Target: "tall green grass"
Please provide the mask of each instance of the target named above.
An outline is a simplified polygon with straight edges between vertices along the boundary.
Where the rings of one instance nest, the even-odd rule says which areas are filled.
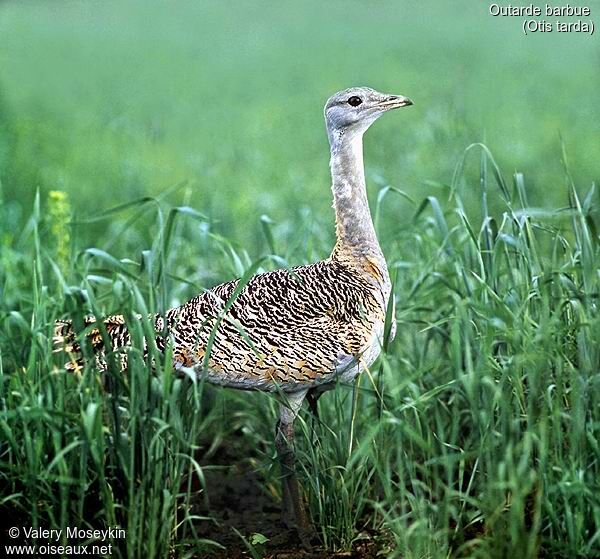
[[[376,365],[353,386],[339,386],[321,399],[319,422],[303,414],[298,422],[301,473],[315,524],[326,550],[349,549],[358,538],[378,537],[382,551],[392,557],[596,557],[600,552],[600,394],[599,241],[597,227],[597,190],[576,190],[563,152],[565,206],[554,210],[530,207],[526,179],[520,172],[506,181],[486,146],[475,144],[466,149],[442,197],[429,196],[420,200],[383,186],[374,211],[379,220],[393,221],[386,198],[399,194],[414,216],[409,223],[397,224],[393,239],[383,239],[395,284],[397,334]],[[90,218],[121,224],[94,248],[77,246],[77,229],[86,226],[83,217],[67,221],[68,199],[37,199],[23,232],[13,229],[15,205],[0,199],[0,353],[0,479],[2,516],[22,525],[99,527],[119,525],[127,530],[127,541],[114,541],[116,557],[206,556],[217,544],[195,537],[196,526],[210,520],[194,517],[193,499],[210,495],[197,460],[211,446],[226,444],[229,429],[243,428],[248,451],[238,458],[262,470],[268,488],[278,487],[272,442],[276,408],[270,396],[217,391],[191,378],[174,375],[168,355],[143,358],[142,341],[151,326],[134,315],[159,311],[204,287],[257,267],[242,246],[214,233],[212,216],[202,208],[169,208],[164,200],[148,198]],[[53,320],[66,314],[79,324],[86,313],[104,316],[117,310],[127,317],[134,339],[126,375],[109,359],[109,371],[99,376],[91,360],[80,374],[68,374],[50,348]],[[318,232],[307,225],[297,246],[284,248],[267,217],[255,222],[269,247],[261,266],[287,265],[303,249],[306,261],[314,258]],[[147,248],[120,260],[109,253],[117,235]],[[150,240],[136,229],[140,219],[152,219],[156,233]],[[210,266],[216,277],[188,273],[190,258],[196,258],[199,268]],[[189,246],[211,247],[203,255]]]
[[[370,527],[385,526],[394,539],[393,557],[507,557],[592,557],[600,554],[600,496],[598,452],[600,367],[598,303],[598,238],[593,215],[598,196],[593,186],[581,201],[566,169],[565,208],[552,211],[529,208],[523,175],[516,173],[512,184],[506,183],[486,147],[473,145],[465,153],[481,151],[479,184],[463,183],[464,159],[458,166],[450,192],[452,202],[444,213],[437,198],[429,197],[418,206],[414,226],[402,232],[398,241],[398,284],[396,289],[398,338],[380,361],[386,387],[380,421],[377,382],[353,401],[347,393],[343,421],[338,398],[327,410],[321,444],[308,450],[306,471],[314,514],[321,519],[322,538],[333,546],[347,546],[356,534],[361,511],[370,510]],[[464,210],[463,198],[476,195],[480,199],[483,221],[474,223]],[[487,199],[493,196],[503,200],[504,212],[497,217],[488,214]],[[350,452],[353,432],[359,444]]]

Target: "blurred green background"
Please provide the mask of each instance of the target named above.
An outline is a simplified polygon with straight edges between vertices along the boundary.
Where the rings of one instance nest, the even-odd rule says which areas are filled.
[[[17,201],[11,214],[17,228],[20,214],[28,214],[35,189],[68,191],[79,218],[146,195],[157,195],[187,181],[168,196],[169,203],[188,203],[219,221],[214,228],[258,254],[264,248],[259,216],[266,213],[276,222],[276,236],[286,246],[308,214],[322,231],[323,247],[316,252],[326,253],[334,240],[330,204],[328,151],[321,106],[332,92],[356,84],[411,96],[416,106],[381,120],[366,137],[366,161],[371,197],[385,183],[401,188],[419,200],[429,193],[441,197],[467,144],[485,140],[508,178],[516,169],[525,173],[531,205],[565,205],[559,134],[563,134],[575,183],[585,190],[598,178],[597,158],[600,151],[600,50],[596,36],[577,34],[521,34],[521,18],[490,16],[487,2],[348,1],[284,3],[254,2],[5,2],[0,5],[0,176],[5,199]],[[415,210],[400,198],[387,202],[382,228],[384,250],[399,223]],[[83,227],[75,234],[80,247],[96,244],[111,222]]]
[[[305,489],[326,550],[352,549],[369,525],[379,549],[407,559],[430,557],[597,557],[600,538],[599,441],[598,192],[600,141],[600,50],[597,34],[522,34],[520,17],[491,17],[488,2],[470,0],[341,2],[163,2],[0,1],[0,405],[0,491],[4,518],[47,527],[128,524],[128,541],[116,542],[116,557],[188,556],[187,526],[176,528],[206,494],[190,484],[184,496],[180,488],[197,454],[204,468],[227,463],[227,472],[258,472],[260,493],[279,501],[273,444],[276,405],[272,397],[207,388],[203,398],[191,398],[167,365],[162,375],[138,358],[126,372],[132,388],[117,405],[98,379],[91,359],[82,377],[62,373],[62,356],[50,352],[54,318],[160,312],[219,282],[241,276],[255,261],[267,268],[326,258],[334,243],[327,142],[321,109],[331,93],[356,84],[409,96],[416,105],[383,117],[365,137],[365,157],[369,194],[383,250],[394,276],[398,337],[360,387],[341,386],[322,400],[315,444],[306,419],[297,430]],[[523,173],[525,188],[502,203],[493,162],[478,149],[468,151],[466,165],[455,171],[473,142],[489,145],[510,190],[513,172]],[[240,517],[229,522],[237,531],[235,547],[257,530]],[[210,521],[198,521],[206,537],[230,546]],[[600,1],[590,0],[594,22],[600,24]],[[206,542],[194,536],[192,543],[204,552]],[[141,323],[128,321],[139,340]],[[455,180],[460,195],[448,200]],[[396,197],[390,185],[409,195]]]

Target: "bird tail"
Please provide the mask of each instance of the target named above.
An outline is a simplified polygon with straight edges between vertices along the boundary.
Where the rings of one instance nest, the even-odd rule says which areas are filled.
[[[54,325],[53,348],[53,353],[63,353],[68,357],[64,369],[74,372],[80,372],[83,368],[85,362],[81,347],[71,320],[57,320]],[[131,341],[123,315],[114,315],[102,320],[112,346],[110,349],[130,345]],[[96,363],[99,369],[106,369],[106,363],[105,358],[106,350],[103,338],[99,328],[91,328],[86,335],[91,345],[92,350],[96,358]],[[96,317],[84,317],[84,324],[86,328],[97,322]]]

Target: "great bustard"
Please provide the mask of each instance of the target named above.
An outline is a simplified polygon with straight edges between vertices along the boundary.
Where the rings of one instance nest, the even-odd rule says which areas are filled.
[[[314,402],[319,394],[332,387],[336,380],[350,381],[372,364],[380,352],[386,311],[391,289],[387,266],[376,235],[368,206],[363,163],[363,134],[375,120],[387,111],[413,104],[407,97],[380,93],[368,87],[355,87],[337,93],[328,99],[324,110],[331,155],[331,170],[337,241],[330,257],[313,264],[263,273],[253,277],[239,290],[237,280],[221,284],[160,316],[153,317],[158,349],[163,350],[167,344],[172,344],[175,368],[192,368],[211,383],[241,389],[260,390],[284,394],[274,442],[281,462],[283,485],[283,516],[286,524],[297,529],[302,540],[306,541],[310,526],[295,472],[293,423],[306,396]],[[55,344],[69,355],[68,369],[78,369],[83,361],[70,321],[59,321],[56,326]],[[114,350],[124,356],[130,337],[123,316],[111,316],[103,321]],[[100,369],[105,367],[103,342],[98,330],[93,329],[89,335]],[[212,345],[208,357],[206,351],[212,332]]]

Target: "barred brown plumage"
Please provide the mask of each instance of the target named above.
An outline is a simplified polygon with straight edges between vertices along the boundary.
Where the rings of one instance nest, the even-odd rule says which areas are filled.
[[[254,275],[235,298],[231,299],[238,281],[222,284],[195,297],[180,307],[169,310],[165,315],[170,341],[173,345],[175,367],[200,367],[209,338],[218,321],[206,371],[207,379],[214,383],[244,389],[258,389],[270,391],[291,391],[330,382],[340,370],[340,366],[351,357],[357,358],[369,347],[376,321],[383,322],[383,310],[377,300],[377,286],[349,265],[332,259],[309,265]],[[66,367],[77,371],[84,364],[70,322],[60,321],[56,323],[55,342],[71,358]],[[123,317],[118,315],[103,320],[114,350],[125,352],[131,340]],[[105,369],[103,340],[98,329],[93,329],[88,335],[97,357],[97,367]],[[162,338],[164,318],[157,315],[154,319],[158,349],[163,349],[166,342]],[[87,318],[84,326],[93,325],[95,318]],[[228,301],[231,306],[223,313]]]
[[[325,115],[331,151],[331,168],[337,242],[329,259],[312,264],[258,274],[242,285],[236,280],[224,283],[202,293],[181,306],[152,317],[157,348],[162,351],[171,343],[174,368],[191,368],[212,383],[235,388],[278,392],[285,396],[281,406],[276,441],[283,468],[283,511],[286,522],[296,528],[303,542],[309,538],[310,528],[294,469],[293,422],[305,397],[310,393],[313,402],[339,378],[349,381],[372,364],[380,352],[391,285],[385,260],[376,237],[367,202],[362,152],[362,136],[370,125],[387,110],[413,104],[406,97],[386,95],[364,86],[335,93],[326,103]],[[112,347],[105,348],[100,330],[93,327],[95,317],[84,321],[99,370],[105,369],[107,350],[119,354],[123,370],[127,368],[127,348],[132,342],[123,316],[115,315],[102,320]],[[68,355],[67,370],[79,370],[83,365],[83,357],[70,321],[57,321],[55,331],[55,346]]]

